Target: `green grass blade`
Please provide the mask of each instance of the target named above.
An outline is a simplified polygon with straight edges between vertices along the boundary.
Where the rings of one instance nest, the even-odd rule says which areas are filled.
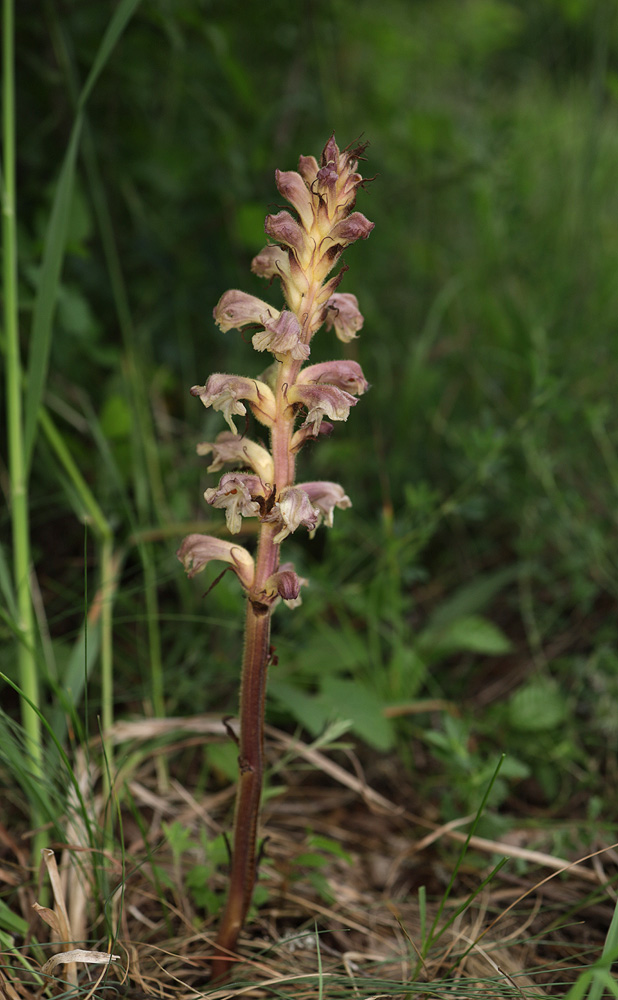
[[[25,403],[24,453],[26,468],[30,468],[40,408],[47,374],[52,337],[53,319],[64,256],[73,189],[75,167],[82,122],[80,117],[74,125],[58,181],[46,236],[37,292],[34,302]]]
[[[142,0],[121,0],[109,23],[81,94],[78,103],[81,112],[98,78],[105,66],[125,28]]]
[[[610,925],[607,934],[600,962],[608,966],[618,957],[618,904],[616,904]],[[617,982],[612,979],[609,969],[605,969],[604,976],[598,975],[593,976],[590,990],[588,994],[588,1000],[601,1000],[604,991],[604,987],[611,990],[617,996]],[[611,981],[612,985],[608,981],[608,977]]]
[[[46,236],[38,288],[34,303],[25,406],[24,454],[26,470],[30,468],[38,420],[48,368],[53,328],[53,320],[64,256],[73,191],[76,161],[83,123],[83,110],[90,94],[123,31],[141,0],[122,0],[115,12],[106,31],[86,82],[78,99],[78,110],[58,180]]]

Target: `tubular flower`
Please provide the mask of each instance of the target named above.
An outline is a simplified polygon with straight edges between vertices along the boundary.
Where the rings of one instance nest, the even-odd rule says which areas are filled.
[[[349,393],[332,385],[296,384],[288,393],[288,401],[292,403],[299,403],[307,408],[307,415],[303,426],[311,427],[313,436],[318,434],[323,417],[333,420],[346,421],[351,407],[356,405],[358,400]]]
[[[253,258],[251,265],[251,271],[258,276],[267,278],[280,277],[284,274],[289,274],[288,255],[283,248],[275,245],[267,245],[260,253]]]
[[[278,360],[284,360],[285,355],[289,355],[294,360],[304,361],[309,357],[310,347],[301,341],[301,328],[296,316],[288,310],[284,310],[274,319],[264,321],[264,330],[256,333],[252,339],[253,346],[258,351],[270,350]]]
[[[356,338],[358,331],[363,327],[364,319],[359,310],[357,297],[350,293],[336,293],[329,298],[326,304],[326,327],[327,331],[334,327],[337,338],[343,342],[349,342]]]
[[[274,475],[274,467],[272,457],[268,451],[263,446],[240,435],[225,431],[219,434],[213,443],[204,442],[197,445],[197,453],[203,457],[212,453],[213,460],[208,467],[208,472],[216,472],[221,470],[225,464],[233,464],[251,467],[265,484],[272,483]]]
[[[327,481],[315,481],[313,482],[299,484],[298,488],[306,493],[312,504],[319,511],[320,517],[317,525],[323,520],[327,527],[333,527],[333,514],[335,507],[339,509],[346,509],[352,506],[350,499],[339,484]]]
[[[287,487],[281,494],[270,517],[274,522],[282,525],[275,537],[275,542],[279,543],[301,525],[305,526],[310,532],[314,531],[318,526],[320,514],[319,510],[313,506],[307,493],[298,487]]]
[[[227,473],[222,476],[218,487],[205,490],[204,497],[207,503],[216,508],[225,508],[226,522],[229,532],[236,535],[240,530],[243,516],[258,516],[260,512],[259,503],[255,500],[256,496],[263,497],[264,488],[259,477],[253,475],[233,473]]]
[[[362,395],[369,387],[359,364],[352,360],[342,359],[334,361],[324,362],[304,368],[300,373],[297,384],[330,384],[355,395]]]
[[[242,416],[246,415],[246,408],[240,400],[244,399],[248,401],[256,418],[262,423],[271,426],[274,420],[276,411],[275,401],[271,388],[257,380],[238,376],[217,373],[210,376],[204,386],[195,385],[191,389],[191,394],[200,398],[204,406],[223,412],[225,418],[233,433],[238,433],[232,417],[236,415]]]
[[[183,541],[177,552],[177,556],[184,566],[185,570],[190,578],[203,571],[210,561],[217,560],[228,562],[234,570],[245,590],[250,590],[253,585],[254,575],[254,560],[246,549],[229,541],[201,534],[190,534]]]
[[[224,294],[213,311],[213,318],[223,333],[235,328],[240,329],[247,324],[256,324],[263,325],[265,321],[279,317],[279,312],[264,301],[252,295],[233,289]]]

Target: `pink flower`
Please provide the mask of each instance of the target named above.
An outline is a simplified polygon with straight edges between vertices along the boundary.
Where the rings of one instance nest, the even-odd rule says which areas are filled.
[[[301,328],[295,314],[285,309],[275,318],[264,322],[264,330],[256,333],[252,339],[253,346],[258,351],[269,350],[278,360],[282,360],[282,356],[288,355],[295,360],[305,361],[309,357],[310,351],[309,346],[303,343],[301,339]]]
[[[306,492],[296,487],[291,486],[284,489],[273,509],[272,514],[264,520],[279,521],[283,525],[273,540],[278,544],[301,525],[307,527],[309,531],[313,531],[317,526],[320,515],[318,509],[313,507]]]
[[[218,487],[207,489],[204,494],[206,502],[216,508],[221,508],[225,509],[227,528],[233,534],[240,532],[243,516],[257,516],[261,513],[259,504],[254,498],[255,496],[264,497],[264,487],[259,477],[254,475],[230,472],[223,475]]]
[[[267,278],[280,277],[284,274],[289,275],[288,254],[282,247],[274,245],[267,245],[253,259],[251,265],[251,271],[258,276]]]
[[[273,460],[269,452],[261,445],[243,436],[225,431],[218,434],[214,443],[205,442],[197,444],[197,454],[204,456],[212,453],[213,461],[208,467],[208,472],[216,472],[221,470],[225,464],[234,464],[251,467],[264,483],[272,483],[274,476],[274,467]]]
[[[246,549],[229,541],[201,534],[190,534],[183,541],[177,552],[177,556],[184,566],[185,570],[190,578],[203,571],[207,564],[214,559],[229,562],[247,591],[252,587],[254,578],[254,560]]]
[[[326,331],[334,327],[337,338],[343,342],[349,342],[356,338],[358,331],[362,328],[364,320],[359,310],[357,297],[350,293],[336,293],[329,298],[326,304]]]
[[[265,321],[279,317],[279,311],[257,297],[238,290],[234,289],[227,291],[220,299],[213,311],[215,321],[222,331],[226,332],[234,328],[239,329],[249,324],[256,324],[263,325]]]
[[[333,361],[319,363],[302,369],[297,380],[297,384],[326,384],[333,385],[355,395],[362,395],[370,387],[365,379],[360,365],[352,360],[342,359]]]
[[[252,411],[258,420],[267,426],[272,426],[276,412],[275,398],[271,389],[264,383],[257,380],[228,374],[217,373],[211,375],[204,386],[192,386],[191,395],[198,396],[206,407],[212,406],[216,410],[222,412],[233,433],[237,434],[237,429],[232,419],[234,415],[244,416],[247,408],[239,401],[244,398],[250,403]]]
[[[288,391],[288,401],[292,403],[298,402],[307,408],[307,415],[303,426],[311,426],[313,436],[318,434],[323,417],[333,420],[347,420],[350,408],[357,404],[357,399],[349,393],[333,385],[301,384],[297,383]]]
[[[333,513],[335,508],[344,509],[351,507],[351,501],[339,484],[327,481],[315,481],[313,482],[299,484],[298,488],[306,493],[314,507],[318,509],[320,516],[318,524],[323,520],[327,527],[333,527]]]

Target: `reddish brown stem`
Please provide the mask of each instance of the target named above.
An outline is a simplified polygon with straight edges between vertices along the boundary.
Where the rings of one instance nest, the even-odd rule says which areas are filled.
[[[263,735],[267,671],[270,652],[270,612],[249,599],[247,605],[244,654],[240,695],[239,776],[236,803],[232,860],[228,896],[219,927],[211,969],[212,979],[222,982],[228,978],[238,937],[244,923],[251,901],[256,875],[256,849],[257,829],[263,778]],[[274,544],[272,526],[262,525],[256,576],[267,578],[276,568],[279,546]]]

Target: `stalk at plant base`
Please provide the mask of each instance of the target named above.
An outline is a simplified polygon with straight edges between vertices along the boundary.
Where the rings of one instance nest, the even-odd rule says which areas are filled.
[[[3,32],[2,52],[3,70],[2,126],[3,142],[2,175],[2,233],[4,324],[6,359],[7,430],[14,574],[18,633],[18,659],[22,721],[26,740],[25,747],[35,781],[42,778],[42,751],[38,671],[36,659],[36,635],[30,589],[31,556],[28,505],[28,469],[25,454],[22,397],[22,370],[20,354],[18,318],[17,240],[15,161],[14,29],[14,12],[12,0],[3,0],[2,20]],[[38,865],[41,848],[45,843],[45,835],[37,832],[33,846],[33,860]],[[34,828],[39,827],[43,818],[34,804],[30,818]]]
[[[214,442],[198,445],[198,453],[213,455],[208,471],[215,472],[228,465],[238,470],[224,473],[218,486],[205,491],[207,503],[225,510],[229,532],[237,534],[244,516],[256,516],[261,523],[256,558],[236,543],[204,535],[188,535],[177,553],[191,577],[215,558],[228,562],[240,580],[247,597],[245,642],[240,698],[239,775],[229,893],[218,934],[212,966],[213,980],[226,978],[251,901],[256,874],[256,842],[263,774],[263,726],[272,610],[280,600],[293,607],[300,602],[301,581],[291,564],[280,565],[280,543],[302,524],[312,535],[323,520],[330,527],[335,509],[349,507],[351,502],[340,485],[325,481],[295,483],[295,460],[303,445],[333,431],[331,420],[344,420],[368,385],[358,363],[347,359],[306,366],[313,336],[324,323],[345,343],[355,338],[363,323],[355,295],[336,292],[346,269],[345,265],[332,277],[328,277],[349,244],[369,235],[374,225],[353,208],[363,179],[356,169],[366,145],[341,151],[331,135],[318,164],[314,157],[301,156],[298,171],[275,172],[278,191],[295,209],[296,217],[286,210],[266,217],[265,232],[272,240],[251,263],[253,272],[281,283],[286,306],[281,311],[262,300],[236,289],[224,293],[213,313],[221,330],[253,328],[252,344],[258,352],[269,351],[275,360],[259,378],[216,373],[190,391],[206,405],[222,412],[231,430],[220,433]],[[233,418],[247,416],[247,403],[255,419],[270,432],[270,449],[238,433]]]

